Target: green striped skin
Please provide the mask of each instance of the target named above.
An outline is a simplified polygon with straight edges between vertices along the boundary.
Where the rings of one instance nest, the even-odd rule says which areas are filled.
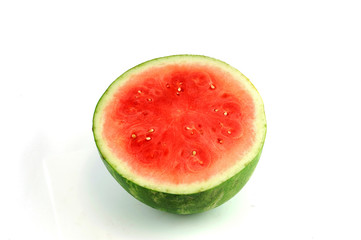
[[[156,209],[178,214],[191,214],[203,212],[219,206],[227,201],[240,191],[250,178],[259,160],[261,153],[261,148],[260,151],[254,159],[238,173],[226,181],[213,188],[198,193],[188,194],[174,194],[157,191],[140,186],[122,176],[108,163],[100,153],[105,165],[111,174],[124,189],[134,197],[140,201]]]
[[[149,206],[160,210],[178,214],[191,214],[203,212],[214,208],[226,202],[239,192],[247,182],[255,169],[260,157],[265,139],[267,127],[264,112],[263,103],[260,97],[258,98],[262,105],[258,118],[261,120],[257,124],[258,129],[257,131],[262,133],[256,143],[257,145],[253,152],[251,157],[238,162],[242,167],[231,175],[227,175],[227,178],[220,180],[210,187],[200,188],[206,190],[194,190],[186,187],[188,191],[179,191],[175,193],[164,188],[156,186],[151,187],[147,187],[147,182],[132,181],[122,175],[123,168],[119,167],[117,162],[107,156],[101,135],[99,129],[101,123],[96,121],[96,115],[100,115],[104,104],[100,104],[106,97],[119,81],[124,81],[127,77],[135,72],[143,70],[152,63],[171,61],[177,60],[179,58],[187,58],[202,59],[206,63],[208,61],[215,62],[224,67],[226,66],[227,70],[235,72],[247,81],[251,87],[256,91],[251,82],[237,70],[222,61],[204,56],[192,55],[179,55],[177,56],[170,56],[151,60],[138,65],[126,72],[113,82],[104,93],[98,103],[95,110],[93,120],[93,129],[94,139],[104,164],[111,174],[117,181],[127,192],[140,201]]]

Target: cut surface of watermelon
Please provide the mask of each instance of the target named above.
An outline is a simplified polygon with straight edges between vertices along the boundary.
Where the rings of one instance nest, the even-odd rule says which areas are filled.
[[[247,165],[256,165],[263,146],[266,132],[266,123],[262,99],[255,88],[246,77],[237,70],[223,62],[209,57],[194,55],[179,55],[155,59],[139,65],[127,71],[111,84],[98,103],[93,117],[93,132],[98,149],[107,167],[122,186],[135,197],[152,206],[138,194],[145,191],[180,196],[196,194],[214,189],[247,169]],[[252,168],[245,181],[242,187],[248,179],[254,168]]]

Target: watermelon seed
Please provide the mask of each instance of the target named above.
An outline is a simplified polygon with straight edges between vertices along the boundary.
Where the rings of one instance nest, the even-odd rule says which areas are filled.
[[[215,89],[215,86],[212,84],[210,84],[210,89],[213,90]]]
[[[167,82],[166,87],[169,88],[170,88],[170,86]]]
[[[218,112],[220,110],[218,109],[214,109],[215,112]]]
[[[151,139],[151,137],[146,137],[145,139],[148,141],[152,140]]]
[[[194,149],[192,152],[193,156],[195,156],[196,155],[196,151]]]
[[[216,139],[218,140],[218,143],[222,144],[223,142],[224,141],[220,138]]]
[[[148,132],[150,133],[154,132],[154,131],[153,127],[151,130],[150,128]]]
[[[186,129],[188,130],[192,129],[191,128],[187,126]]]
[[[224,115],[227,116],[228,114],[228,112],[224,112]]]
[[[231,134],[231,131],[229,130],[226,132],[229,134]]]
[[[193,133],[195,132],[191,131],[191,135],[195,134]]]
[[[152,99],[150,98],[146,99],[149,101],[152,101]]]
[[[181,92],[182,88],[181,90],[181,87],[178,87],[177,91],[178,89],[178,92]]]
[[[138,90],[138,93],[142,93],[142,91],[140,90]]]
[[[179,92],[177,92],[175,93],[179,96],[180,95]]]
[[[137,136],[136,135],[136,134],[133,133],[131,136],[134,140]]]

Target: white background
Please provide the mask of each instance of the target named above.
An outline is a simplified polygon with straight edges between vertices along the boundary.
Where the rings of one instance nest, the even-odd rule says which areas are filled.
[[[0,239],[236,239],[361,239],[361,158],[359,149],[361,144],[361,95],[361,18],[359,1],[285,1],[186,1],[1,1],[0,6],[0,135],[1,157],[0,180]],[[102,93],[112,81],[128,69],[144,61],[173,54],[202,54],[226,61],[244,73],[256,86],[264,100],[268,124],[268,131],[263,154],[254,175],[239,194],[221,207],[202,214],[182,216],[165,213],[149,208],[131,197],[115,182],[98,157],[91,130],[93,110]]]

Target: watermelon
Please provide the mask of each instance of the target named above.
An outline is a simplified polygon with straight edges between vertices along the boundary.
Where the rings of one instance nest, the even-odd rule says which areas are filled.
[[[105,166],[122,187],[138,200],[154,208],[177,214],[190,214],[202,212],[215,208],[233,197],[247,183],[259,160],[266,136],[266,121],[262,99],[252,83],[239,71],[222,61],[209,57],[197,55],[176,55],[154,59],[143,63],[125,72],[110,85],[98,102],[93,116],[93,133],[95,142]]]

